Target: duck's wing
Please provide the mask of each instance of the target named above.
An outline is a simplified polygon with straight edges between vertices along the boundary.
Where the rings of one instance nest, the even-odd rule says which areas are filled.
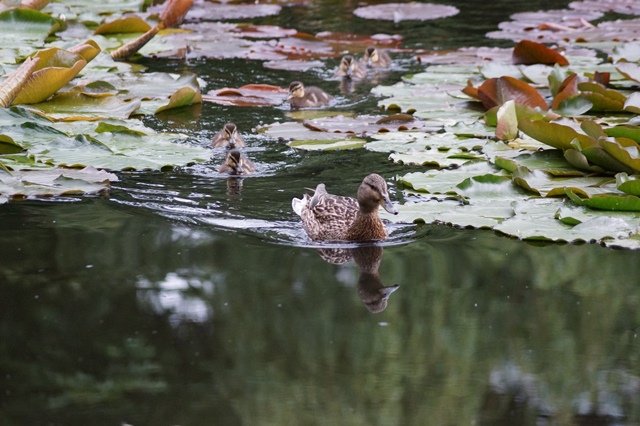
[[[344,234],[354,221],[359,208],[357,201],[353,198],[338,196],[328,194],[324,198],[322,203],[316,204],[310,212],[318,226],[320,231],[317,239],[328,240],[342,240]]]

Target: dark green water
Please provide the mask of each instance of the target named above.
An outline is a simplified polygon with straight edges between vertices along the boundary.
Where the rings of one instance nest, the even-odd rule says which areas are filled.
[[[241,193],[230,193],[227,180],[214,173],[220,154],[210,163],[167,173],[122,173],[109,195],[66,202],[42,201],[13,202],[0,207],[0,424],[5,425],[560,425],[640,425],[639,253],[586,245],[535,246],[485,232],[435,227],[393,226],[376,275],[369,273],[377,253],[371,246],[359,252],[360,264],[328,264],[307,241],[289,200],[322,180],[333,191],[352,195],[365,174],[375,170],[390,180],[407,169],[388,163],[385,155],[361,151],[313,153],[294,151],[281,142],[249,134],[251,128],[285,118],[286,109],[243,109],[207,105],[148,120],[158,127],[190,133],[193,143],[206,144],[225,121],[234,120],[247,138],[249,155],[258,163],[258,174],[244,179]],[[457,2],[461,15],[432,23],[380,24],[350,18],[351,2],[314,1],[310,6],[285,9],[280,17],[262,20],[311,32],[325,29],[405,34],[407,47],[491,44],[480,36],[514,11],[562,6],[556,2],[494,3],[491,8]],[[151,70],[196,71],[214,88],[258,81],[284,85],[295,77],[337,92],[337,82],[323,82],[333,63],[320,73],[302,74],[262,69],[258,63],[242,61],[196,61],[190,63],[143,61]],[[363,301],[376,287],[399,284],[383,313],[372,314]],[[372,110],[376,104],[361,86],[345,109]],[[386,77],[388,85],[420,67],[401,55],[396,69]],[[392,187],[392,198],[402,203],[401,192]]]

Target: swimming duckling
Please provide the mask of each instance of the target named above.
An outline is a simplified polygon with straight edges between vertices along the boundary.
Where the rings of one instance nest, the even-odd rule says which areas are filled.
[[[228,146],[228,149],[234,149],[237,147],[244,147],[245,145],[243,138],[238,134],[236,125],[233,123],[226,123],[221,131],[220,131],[213,136],[212,143],[212,147],[221,147]]]
[[[350,79],[364,79],[366,76],[366,70],[362,63],[355,60],[351,55],[344,55],[341,60],[338,68],[334,76],[337,77],[344,77]]]
[[[255,165],[238,150],[236,149],[231,149],[227,154],[225,162],[220,166],[218,171],[221,173],[227,173],[231,175],[249,174],[255,172]]]
[[[387,237],[387,233],[383,224],[378,215],[378,209],[381,205],[388,213],[397,214],[397,210],[390,201],[385,180],[379,174],[370,174],[364,179],[357,192],[357,199],[347,197],[332,195],[327,192],[323,183],[318,184],[312,197],[305,193],[302,199],[293,198],[292,203],[292,208],[302,219],[304,229],[312,240],[333,240],[362,241],[381,240]]]
[[[369,66],[375,68],[388,68],[391,64],[391,59],[389,55],[386,51],[378,49],[374,47],[368,47],[365,51],[362,61],[365,66]]]
[[[289,101],[292,108],[318,107],[327,105],[333,98],[333,97],[319,88],[314,86],[306,87],[300,81],[293,81],[289,87],[289,94],[287,98]]]

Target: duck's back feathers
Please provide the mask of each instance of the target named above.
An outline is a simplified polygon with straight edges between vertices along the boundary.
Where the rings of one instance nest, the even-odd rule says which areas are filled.
[[[305,230],[311,239],[336,241],[340,240],[357,241],[367,241],[385,239],[387,233],[377,213],[378,207],[381,205],[395,214],[395,209],[389,200],[385,180],[378,175],[373,174],[366,177],[359,189],[357,199],[329,194],[323,184],[318,185],[313,196],[305,194],[302,199],[292,199],[292,208],[301,218]]]

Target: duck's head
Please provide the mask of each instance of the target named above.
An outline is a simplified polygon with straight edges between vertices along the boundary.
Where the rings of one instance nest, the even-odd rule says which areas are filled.
[[[226,123],[221,131],[216,134],[213,139],[212,142],[213,147],[222,147],[227,146],[231,149],[235,148],[236,146],[240,147],[244,147],[244,142],[241,136],[238,134],[236,125],[233,123]]]
[[[346,56],[343,56],[340,62],[339,67],[340,72],[344,73],[347,77],[351,77],[355,68],[356,64],[352,56],[348,55],[344,55]]]
[[[289,93],[287,99],[297,98],[301,98],[304,97],[305,91],[303,83],[298,81],[295,81],[289,84]]]
[[[237,126],[233,123],[226,123],[224,127],[224,138],[229,141],[230,144],[235,145],[238,136],[237,131]]]
[[[365,51],[364,55],[364,59],[366,63],[373,63],[378,62],[379,58],[378,50],[374,47],[368,47]]]
[[[240,174],[244,173],[242,156],[240,151],[236,149],[231,149],[227,154],[225,164],[230,168],[230,174]]]
[[[361,211],[368,213],[374,212],[380,205],[388,212],[392,214],[398,214],[397,210],[390,200],[386,182],[380,175],[374,173],[365,177],[357,192],[357,198]]]

